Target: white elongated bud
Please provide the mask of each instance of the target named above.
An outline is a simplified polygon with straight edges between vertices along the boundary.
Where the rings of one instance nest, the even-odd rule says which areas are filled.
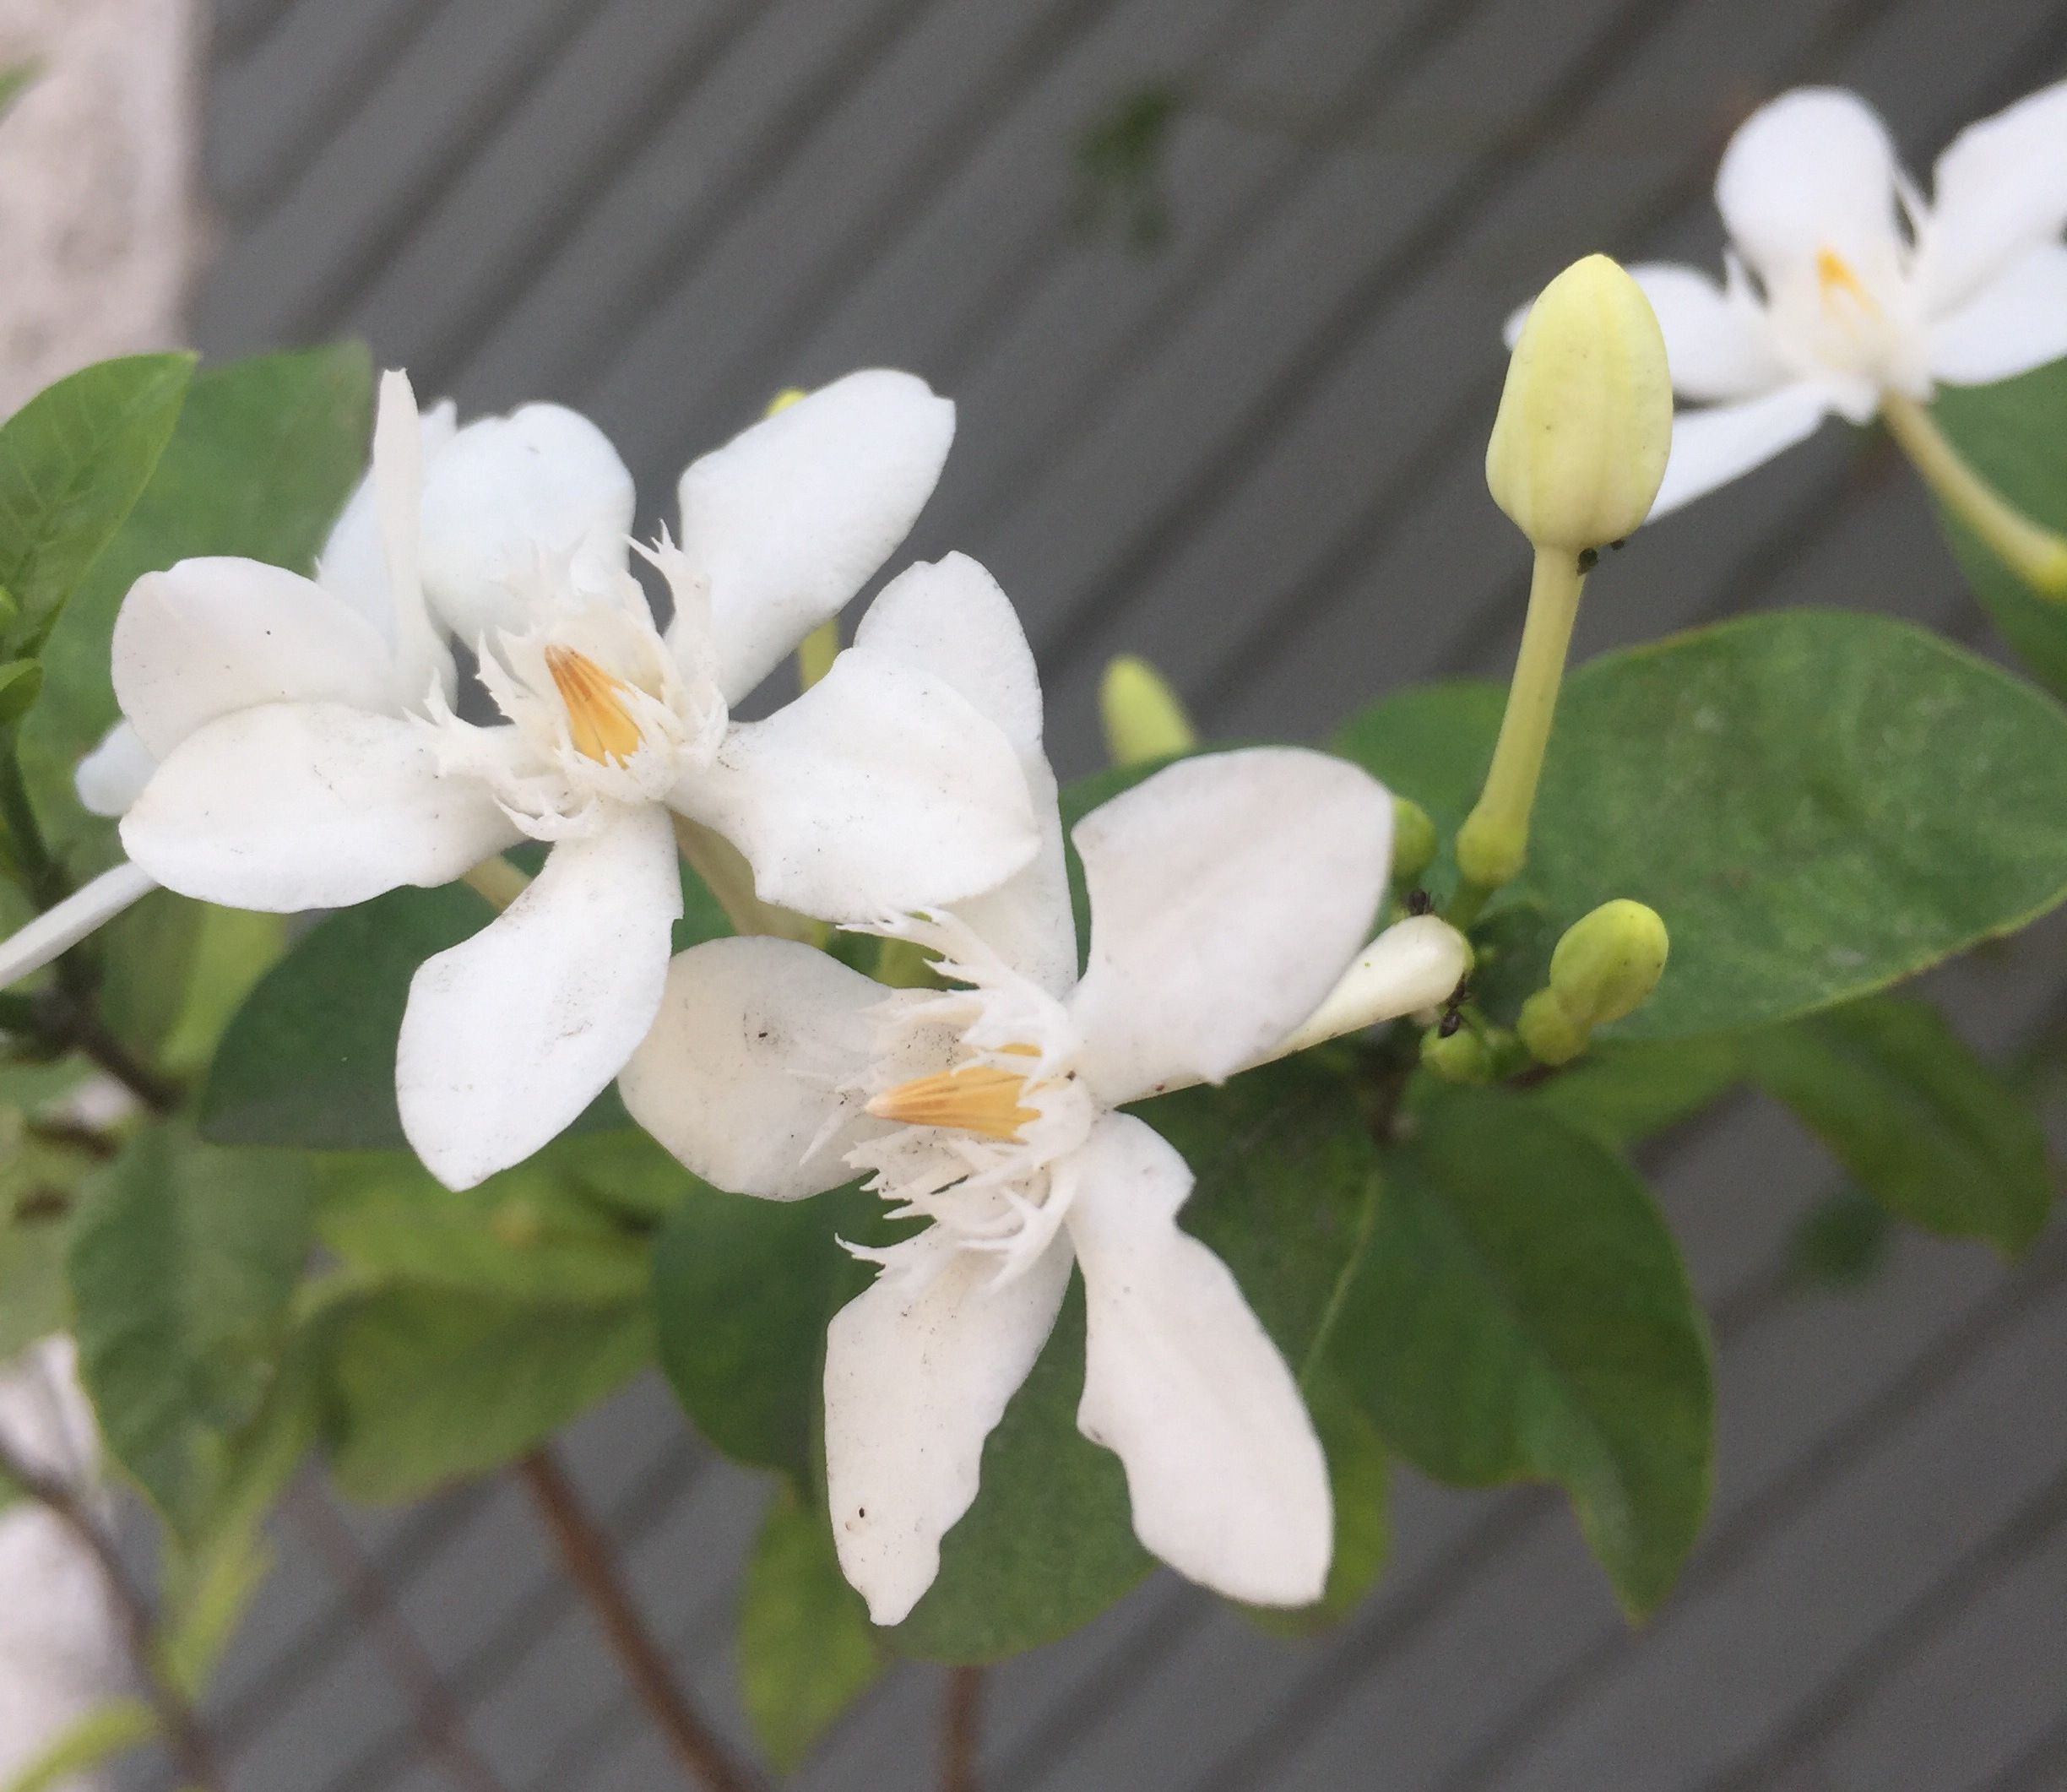
[[[1650,302],[1619,263],[1598,253],[1572,264],[1547,286],[1531,309],[1516,345],[1487,453],[1487,481],[1495,500],[1536,546],[1580,553],[1619,541],[1636,529],[1648,513],[1663,476],[1672,440],[1673,397],[1663,336]]]

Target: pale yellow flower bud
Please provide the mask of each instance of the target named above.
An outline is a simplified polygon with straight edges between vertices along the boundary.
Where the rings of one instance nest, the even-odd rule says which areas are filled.
[[[1549,284],[1530,310],[1514,350],[1487,453],[1487,481],[1496,502],[1536,546],[1580,553],[1621,540],[1647,517],[1663,477],[1671,443],[1673,396],[1663,336],[1647,298],[1625,270],[1606,256],[1592,255],[1572,264]]]
[[[1196,736],[1180,699],[1160,674],[1145,660],[1130,654],[1115,657],[1106,668],[1100,690],[1101,716],[1110,762],[1118,768],[1143,763],[1189,751],[1196,745]]]
[[[1666,925],[1655,910],[1633,900],[1616,899],[1596,908],[1565,932],[1552,955],[1549,986],[1530,997],[1521,1012],[1517,1029],[1532,1056],[1545,1064],[1563,1064],[1585,1051],[1593,1029],[1626,1017],[1649,998],[1662,977],[1669,952]]]
[[[1392,880],[1396,888],[1410,890],[1417,884],[1437,856],[1439,840],[1435,823],[1425,810],[1412,800],[1397,796],[1393,797],[1394,816]]]

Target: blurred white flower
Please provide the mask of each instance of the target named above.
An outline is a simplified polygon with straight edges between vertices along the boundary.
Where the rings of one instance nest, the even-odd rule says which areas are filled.
[[[1722,286],[1695,269],[1658,263],[1630,268],[1659,316],[1677,393],[1697,406],[1675,420],[1670,461],[1652,515],[1657,518],[1739,476],[1808,437],[1829,414],[1864,424],[1889,396],[1925,402],[1938,383],[1977,384],[2003,380],[2067,355],[2067,83],[2059,83],[1961,132],[1939,160],[1929,201],[1903,172],[1884,123],[1856,95],[1831,88],[1794,90],[1760,108],[1736,133],[1720,165],[1715,194],[1733,245]]]
[[[1293,1376],[1218,1257],[1175,1223],[1193,1181],[1179,1154],[1143,1121],[1114,1110],[1162,1089],[1227,1076],[1270,1055],[1321,1002],[1356,956],[1386,887],[1393,806],[1382,788],[1346,763],[1296,749],[1255,749],[1180,762],[1096,811],[1075,828],[1093,919],[1082,977],[1051,795],[1042,855],[1011,884],[976,903],[881,928],[939,954],[948,990],[891,991],[810,948],[763,937],[713,942],[677,957],[658,1024],[620,1080],[630,1111],[688,1166],[724,1189],[784,1200],[813,1195],[865,1171],[898,1216],[925,1219],[925,1230],[871,1257],[882,1271],[832,1322],[825,1375],[827,1461],[833,1522],[842,1565],[882,1624],[902,1620],[937,1573],[940,1539],[974,1499],[983,1445],[1048,1338],[1075,1261],[1088,1290],[1087,1366],[1079,1426],[1122,1458],[1142,1543],[1186,1575],[1245,1600],[1292,1605],[1319,1596],[1332,1550],[1326,1467]],[[1004,596],[975,562],[957,556],[895,580],[861,626],[859,646],[918,653],[1009,728],[1043,794],[1054,789],[1040,751],[1040,700],[1031,656]],[[1446,995],[1424,952],[1397,959],[1394,1014]],[[1365,969],[1351,1003],[1354,1024],[1383,1016]]]
[[[92,1708],[123,1692],[129,1680],[120,1622],[95,1561],[73,1532],[46,1510],[24,1501],[0,1512],[0,1783],[12,1782]],[[55,1337],[38,1344],[0,1371],[0,1435],[30,1465],[79,1489],[91,1488],[96,1478],[98,1448],[91,1415],[76,1381],[70,1340]],[[65,1780],[66,1792],[90,1792],[97,1778]]]

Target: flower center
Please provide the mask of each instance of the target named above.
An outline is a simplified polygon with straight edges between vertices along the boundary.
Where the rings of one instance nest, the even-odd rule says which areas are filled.
[[[1023,1105],[1027,1078],[998,1067],[979,1063],[912,1080],[878,1094],[868,1101],[866,1110],[872,1116],[906,1125],[957,1128],[1001,1142],[1021,1143],[1024,1126],[1040,1118],[1040,1110]],[[1001,1049],[1015,1056],[1039,1056],[1035,1047],[1015,1044]]]
[[[1834,250],[1823,247],[1817,253],[1816,269],[1819,287],[1826,309],[1837,314],[1840,300],[1847,302],[1869,316],[1879,318],[1882,309],[1847,261]]]
[[[637,753],[643,736],[627,703],[632,688],[575,649],[556,645],[545,648],[545,662],[567,712],[571,742],[579,752],[598,763],[627,763]]]

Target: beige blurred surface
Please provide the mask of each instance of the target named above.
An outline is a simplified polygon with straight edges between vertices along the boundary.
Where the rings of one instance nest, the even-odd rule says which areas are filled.
[[[8,274],[0,283],[0,410],[10,411],[50,380],[95,358],[176,343],[199,234],[193,197],[193,147],[200,11],[192,0],[0,0],[0,68],[34,62],[40,73],[0,122],[0,243]]]

